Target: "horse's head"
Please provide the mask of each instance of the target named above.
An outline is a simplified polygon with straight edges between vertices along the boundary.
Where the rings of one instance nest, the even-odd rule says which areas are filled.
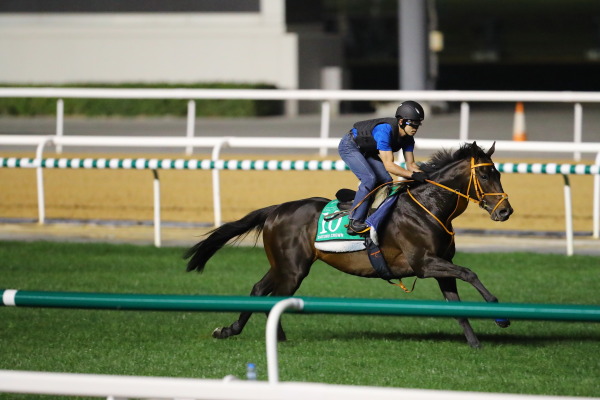
[[[504,193],[500,179],[500,173],[495,167],[491,157],[495,149],[495,142],[487,153],[474,142],[472,144],[466,143],[453,153],[446,150],[442,150],[434,154],[430,161],[421,165],[421,169],[431,175],[434,184],[456,193],[465,198],[478,204],[489,212],[492,220],[497,221],[506,221],[513,212],[508,199],[508,195]],[[455,190],[458,186],[461,189]]]
[[[469,186],[468,195],[478,200],[481,207],[488,211],[492,220],[497,221],[506,221],[514,211],[508,200],[508,196],[504,191],[502,186],[500,173],[495,167],[491,157],[495,150],[495,141],[490,149],[486,152],[474,142],[470,145],[471,153],[471,176]]]

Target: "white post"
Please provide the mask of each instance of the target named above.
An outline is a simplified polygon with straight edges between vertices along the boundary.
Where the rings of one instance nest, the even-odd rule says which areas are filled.
[[[582,107],[580,103],[576,103],[574,107],[574,143],[582,143]],[[581,152],[575,150],[574,155],[574,160],[578,163],[581,159]]]
[[[328,138],[329,136],[330,119],[331,105],[329,101],[323,101],[321,104],[321,121],[320,138],[324,140]],[[321,147],[319,153],[321,157],[325,157],[327,154],[327,147]]]
[[[187,119],[187,127],[186,134],[187,138],[192,139],[195,135],[195,123],[196,109],[194,100],[189,100],[187,110],[188,108]],[[186,146],[186,155],[192,155],[193,151],[193,146]]]
[[[216,168],[211,171],[212,175],[213,185],[213,197],[214,219],[214,227],[220,227],[222,223],[221,215],[220,194],[220,180],[219,182],[220,176],[219,172]]]
[[[222,222],[221,208],[220,195],[220,174],[218,169],[214,168],[212,171],[213,195],[214,221],[215,228],[221,226]],[[221,141],[213,148],[211,160],[215,163],[219,158],[220,151],[222,147],[228,145],[228,138],[226,137]]]
[[[565,212],[565,224],[567,251],[567,255],[570,256],[574,254],[573,247],[573,225],[572,210],[571,191],[569,179],[568,175],[563,175],[564,181],[564,190]]]
[[[64,104],[63,99],[57,99],[56,116],[56,136],[61,137],[63,136],[64,128]],[[56,150],[57,154],[62,154],[62,145],[56,145]]]
[[[338,91],[343,89],[342,67],[333,66],[326,66],[321,68],[321,89],[324,91]],[[331,107],[331,116],[338,116],[340,111],[340,100],[329,100]]]
[[[465,142],[468,140],[469,122],[469,114],[470,108],[468,102],[461,102],[460,121],[460,128],[459,139],[461,142]]]
[[[280,301],[273,306],[269,313],[266,328],[266,348],[267,358],[268,378],[269,384],[275,384],[279,383],[278,363],[277,344],[278,340],[277,335],[280,318],[283,312],[288,309],[301,310],[304,308],[304,303],[302,299],[298,298],[289,298]]]
[[[593,199],[593,238],[600,239],[600,174],[596,174],[594,177],[594,183],[593,192],[594,190]],[[595,160],[595,165],[600,167],[600,153],[598,153]]]
[[[44,184],[42,163],[42,159],[44,146],[52,141],[50,136],[37,145],[36,152],[36,162],[37,166],[36,171],[37,184],[38,204],[38,223],[42,226],[45,222],[45,203]]]
[[[153,182],[154,204],[154,241],[155,247],[161,247],[161,213],[160,190],[160,184],[158,172],[155,168],[152,170],[154,178]]]

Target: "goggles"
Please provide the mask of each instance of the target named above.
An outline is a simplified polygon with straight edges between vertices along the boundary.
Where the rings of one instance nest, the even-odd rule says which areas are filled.
[[[404,124],[411,126],[415,128],[419,128],[417,127],[421,126],[421,121],[415,120],[410,120],[406,119],[405,121],[404,119]]]

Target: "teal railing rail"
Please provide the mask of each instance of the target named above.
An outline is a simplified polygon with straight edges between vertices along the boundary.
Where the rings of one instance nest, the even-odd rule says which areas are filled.
[[[484,318],[503,318],[537,320],[578,321],[600,322],[600,305],[549,304],[495,303],[471,302],[456,302],[378,299],[300,297],[303,303],[302,313],[384,315]],[[267,312],[284,298],[278,297],[213,296],[98,293],[33,291],[6,289],[0,291],[2,298],[2,305],[7,306],[131,310],[240,312],[242,311]]]

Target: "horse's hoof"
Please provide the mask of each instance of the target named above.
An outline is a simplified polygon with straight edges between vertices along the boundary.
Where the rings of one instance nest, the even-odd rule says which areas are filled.
[[[472,348],[476,349],[480,349],[482,347],[480,342],[477,340],[476,340],[472,342],[468,342],[469,346]]]
[[[502,328],[506,328],[510,326],[511,324],[509,319],[496,319],[495,322],[498,326]]]
[[[228,337],[229,336],[225,336],[223,330],[225,329],[221,327],[218,328],[216,328],[212,333],[212,337],[218,339],[223,339]]]

